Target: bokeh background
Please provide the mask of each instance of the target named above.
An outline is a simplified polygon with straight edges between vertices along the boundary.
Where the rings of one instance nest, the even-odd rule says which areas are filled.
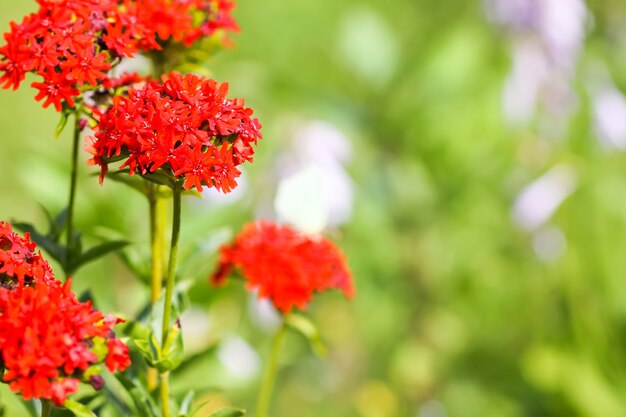
[[[240,1],[236,15],[242,29],[232,48],[219,53],[207,66],[214,78],[230,82],[232,95],[245,97],[265,127],[255,163],[247,166],[240,188],[226,197],[209,192],[203,199],[188,198],[184,205],[182,278],[191,286],[190,305],[183,319],[188,359],[175,376],[175,392],[182,397],[191,386],[204,398],[251,407],[271,336],[277,327],[274,313],[235,283],[216,291],[205,280],[215,264],[215,250],[244,223],[255,218],[282,218],[314,229],[327,225],[327,233],[345,250],[355,277],[358,295],[348,303],[338,293],[318,296],[309,311],[330,350],[327,358],[317,358],[299,334],[289,334],[272,411],[272,417],[536,417],[609,417],[626,415],[626,124],[626,3],[620,0],[384,0]],[[39,204],[56,213],[65,205],[70,151],[69,131],[56,141],[52,136],[59,115],[36,104],[27,83],[17,92],[0,93],[0,219],[45,222]],[[103,236],[126,235],[134,241],[127,254],[135,260],[147,256],[147,205],[139,194],[109,180],[99,187],[95,168],[81,166],[77,223],[92,243]],[[79,272],[73,279],[78,292],[90,288],[100,309],[132,316],[147,301],[148,291],[114,255]],[[1,29],[35,8],[35,1],[0,1]],[[11,403],[11,397],[3,386],[1,401]]]

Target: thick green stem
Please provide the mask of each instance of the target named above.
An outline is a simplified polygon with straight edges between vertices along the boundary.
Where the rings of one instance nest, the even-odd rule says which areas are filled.
[[[160,195],[161,187],[155,184],[149,184],[148,200],[149,204],[150,224],[151,260],[151,302],[153,310],[159,298],[163,281],[164,234],[164,217],[165,213],[164,206],[164,202]],[[147,387],[151,392],[158,387],[158,371],[154,368],[149,368],[147,376]]]
[[[150,229],[151,251],[151,301],[154,306],[160,295],[163,279],[164,232],[164,207],[163,200],[159,195],[161,190],[159,185],[153,185],[151,188],[149,197],[148,197],[150,209]]]
[[[175,279],[175,271],[177,258],[178,246],[180,234],[181,210],[181,190],[177,188],[173,189],[173,214],[171,242],[168,265],[168,270],[167,274],[164,312],[162,328],[162,339],[163,344],[167,340],[167,336],[169,331]]]
[[[276,376],[280,354],[282,347],[284,338],[288,328],[288,326],[285,320],[273,340],[269,358],[265,369],[257,402],[256,412],[255,417],[266,417],[268,412],[271,399]]]
[[[64,268],[67,273],[71,270],[71,249],[73,245],[73,219],[75,200],[78,166],[78,149],[80,133],[79,114],[75,112],[75,119],[73,139],[71,163],[72,165],[71,169],[70,186],[69,198],[67,210],[66,231],[66,256]]]
[[[181,190],[176,185],[173,190],[173,210],[172,233],[165,293],[165,302],[162,327],[162,331],[161,346],[163,346],[168,337],[170,329],[171,314],[175,279],[175,271],[180,233],[181,211]],[[170,417],[169,402],[169,373],[166,372],[161,374],[161,399],[163,411],[163,417]]]
[[[161,374],[160,389],[161,403],[163,412],[162,417],[171,417],[169,405],[169,372],[164,372],[166,373]]]
[[[52,410],[51,404],[49,400],[41,400],[42,409],[41,412],[41,417],[50,417],[51,415],[51,408]]]

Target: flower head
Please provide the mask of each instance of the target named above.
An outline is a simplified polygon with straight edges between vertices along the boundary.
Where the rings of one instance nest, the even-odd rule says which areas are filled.
[[[42,257],[41,252],[35,252],[36,247],[35,243],[31,241],[28,233],[23,237],[12,231],[10,223],[0,222],[0,287],[11,289],[21,286],[40,283],[47,284],[55,281],[52,270],[46,260]]]
[[[80,302],[71,291],[71,282],[62,283],[54,278],[49,266],[40,253],[34,254],[35,246],[27,235],[23,238],[11,231],[10,225],[0,222],[0,355],[4,370],[2,381],[9,384],[11,390],[19,393],[27,400],[32,398],[49,399],[61,406],[67,396],[77,390],[79,381],[90,382],[99,364],[105,363],[110,371],[122,370],[130,364],[127,347],[113,335],[112,328],[120,319],[105,316],[88,302]]]
[[[138,171],[142,176],[160,170],[171,178],[181,180],[185,189],[195,188],[200,192],[205,185],[228,193],[236,184],[236,179],[241,173],[236,167],[246,161],[252,161],[253,147],[261,137],[259,120],[252,118],[253,110],[245,107],[242,99],[230,99],[226,97],[228,86],[196,75],[172,73],[164,77],[163,82],[149,81],[131,87],[126,95],[114,97],[112,104],[100,117],[88,150],[93,156],[89,163],[101,165],[101,182],[111,159],[124,159],[122,167],[128,167],[131,175]]]
[[[247,288],[258,291],[259,297],[269,298],[278,309],[286,313],[295,307],[303,310],[315,293],[334,288],[343,291],[346,296],[350,297],[355,293],[351,275],[347,267],[344,257],[335,244],[323,237],[311,237],[303,234],[288,226],[261,221],[245,225],[232,244],[221,248],[218,267],[210,279],[216,284],[222,283],[233,270],[238,271],[247,282]]]
[[[82,91],[97,87],[109,78],[108,71],[124,57],[130,57],[139,52],[162,49],[169,43],[184,43],[187,47],[201,38],[238,29],[230,14],[235,5],[229,0],[71,0],[67,1],[51,0],[39,0],[39,10],[24,17],[21,23],[11,22],[11,30],[3,35],[7,44],[0,46],[0,87],[17,89],[27,73],[32,72],[43,78],[42,82],[36,82],[32,85],[39,90],[36,100],[44,100],[44,108],[52,104],[58,112],[65,106],[73,108]]]

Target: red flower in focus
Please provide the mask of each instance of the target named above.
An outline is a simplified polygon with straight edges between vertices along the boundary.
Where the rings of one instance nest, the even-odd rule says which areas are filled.
[[[222,284],[233,270],[239,271],[247,283],[247,288],[258,291],[259,297],[270,299],[277,308],[286,313],[295,307],[303,310],[315,293],[334,288],[342,290],[347,297],[353,296],[354,290],[351,274],[347,267],[344,257],[336,245],[324,237],[310,237],[299,232],[290,227],[269,222],[255,222],[245,226],[232,244],[221,248],[218,267],[210,280],[215,284]]]
[[[4,370],[2,381],[8,383],[11,390],[19,393],[26,399],[36,398],[53,400],[57,405],[61,405],[68,395],[76,391],[80,380],[89,381],[84,375],[89,368],[104,361],[111,371],[122,370],[129,365],[128,348],[112,334],[112,328],[119,320],[104,316],[101,312],[93,309],[90,302],[80,302],[70,290],[70,281],[64,284],[54,278],[48,264],[35,249],[35,245],[29,239],[27,235],[23,238],[12,232],[9,224],[0,222],[0,352]],[[108,351],[106,358],[100,358],[97,352]]]
[[[130,88],[127,96],[116,96],[110,108],[100,116],[95,135],[87,149],[93,156],[89,163],[101,165],[101,181],[108,168],[109,159],[120,156],[125,159],[121,167],[128,167],[131,175],[137,172],[144,175],[163,169],[170,177],[184,178],[183,187],[189,189],[194,187],[200,192],[204,186],[213,187],[226,193],[233,189],[240,174],[237,166],[252,159],[255,144],[261,137],[259,120],[251,117],[254,111],[244,106],[243,100],[226,98],[228,86],[196,75],[172,73],[164,78],[164,82],[149,81]]]
[[[124,57],[130,57],[140,51],[161,50],[170,42],[184,43],[187,47],[201,38],[239,29],[230,14],[235,4],[230,0],[79,0],[63,1],[39,0],[39,10],[24,17],[21,23],[11,22],[11,30],[3,35],[7,44],[0,47],[0,87],[17,89],[27,73],[32,72],[42,77],[43,81],[32,84],[39,89],[37,100],[45,99],[44,108],[53,103],[57,111],[61,111],[64,103],[72,109],[80,92],[76,87],[87,85],[96,88],[109,78],[108,71]]]
[[[52,270],[47,261],[44,260],[40,252],[35,252],[36,244],[31,241],[28,233],[23,237],[13,232],[10,224],[4,222],[0,222],[0,287],[12,289],[19,286],[36,284],[40,283],[47,284],[55,281]]]

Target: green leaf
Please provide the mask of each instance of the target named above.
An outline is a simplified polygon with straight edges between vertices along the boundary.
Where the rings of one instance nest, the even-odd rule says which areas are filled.
[[[122,251],[118,251],[117,254],[126,267],[138,278],[146,285],[150,285],[151,277],[149,261],[144,259],[146,257],[139,252],[135,246]],[[152,306],[149,302],[147,306]]]
[[[85,290],[77,297],[79,301],[85,303],[83,302],[91,301],[94,308],[96,308],[94,301],[93,293],[91,289],[89,288]]]
[[[160,413],[154,401],[145,387],[136,377],[132,377],[124,373],[118,373],[115,374],[116,379],[120,382],[130,395],[138,413],[139,417],[159,417]]]
[[[113,241],[105,242],[99,245],[93,247],[81,254],[73,261],[71,266],[73,271],[85,264],[95,260],[106,255],[111,252],[117,250],[130,244],[130,242],[123,240]]]
[[[167,338],[161,350],[161,356],[159,362],[155,365],[160,372],[167,372],[176,369],[182,362],[184,355],[184,351],[182,333],[179,324],[175,324],[168,330]]]
[[[51,240],[58,243],[61,235],[66,225],[67,209],[63,210],[54,218],[44,205],[39,204],[41,210],[45,215],[48,222],[48,232],[46,236]]]
[[[65,110],[61,113],[61,118],[55,129],[55,139],[59,137],[64,129],[67,123],[69,116],[71,113]]]
[[[134,339],[133,341],[137,349],[142,356],[150,366],[155,367],[160,363],[161,357],[161,349],[155,335],[151,333],[147,339]]]
[[[39,417],[39,413],[36,406],[35,405],[35,400],[24,400],[23,397],[19,396],[17,397],[19,398],[31,417]]]
[[[153,172],[155,173],[150,173],[142,175],[142,178],[157,184],[166,186],[172,188],[173,188],[173,180],[169,176],[164,173],[160,172]]]
[[[64,404],[64,407],[72,412],[75,416],[80,417],[97,417],[88,407],[76,401],[69,399],[67,399]]]
[[[312,321],[306,317],[295,313],[291,313],[285,317],[286,323],[293,329],[305,336],[309,342],[312,349],[317,356],[324,357],[327,355],[327,350],[321,338],[320,332]]]
[[[140,176],[131,176],[129,169],[124,169],[116,171],[106,173],[106,177],[114,181],[127,185],[142,194],[147,195],[148,191],[147,184],[142,180]]]
[[[190,417],[191,408],[191,404],[193,400],[195,394],[194,391],[189,391],[181,403],[178,415],[178,417]]]
[[[209,415],[211,416],[208,417],[238,417],[243,416],[246,414],[245,410],[237,408],[231,407],[227,407],[219,410]]]

